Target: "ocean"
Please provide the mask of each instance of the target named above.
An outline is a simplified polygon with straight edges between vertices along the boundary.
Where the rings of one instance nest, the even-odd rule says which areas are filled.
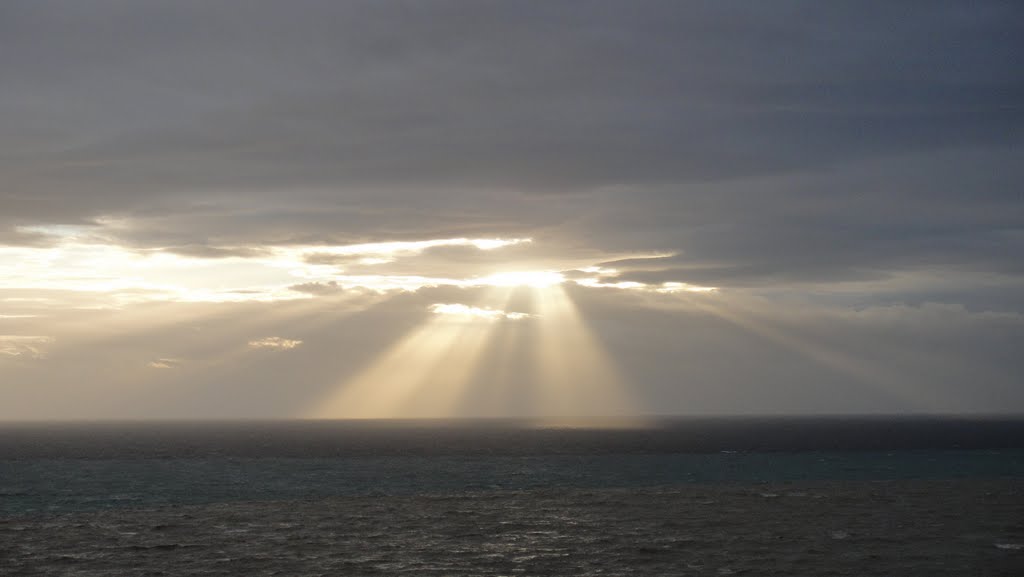
[[[1024,421],[1008,419],[878,418],[740,418],[581,422],[476,421],[20,423],[0,425],[0,575],[733,575],[1024,576]]]

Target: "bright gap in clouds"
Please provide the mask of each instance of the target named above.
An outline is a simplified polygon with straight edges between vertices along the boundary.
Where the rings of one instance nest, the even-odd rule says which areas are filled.
[[[0,246],[0,289],[68,291],[102,298],[110,308],[145,301],[214,302],[269,301],[309,298],[316,291],[304,292],[294,288],[304,284],[346,290],[368,290],[376,292],[415,291],[425,287],[518,287],[547,288],[570,282],[592,288],[666,292],[715,290],[677,282],[649,285],[633,281],[619,281],[617,271],[568,258],[546,255],[542,258],[562,268],[525,269],[522,253],[503,264],[504,271],[493,272],[494,258],[479,263],[455,258],[444,259],[428,258],[427,251],[442,247],[464,247],[487,253],[534,242],[529,238],[456,238],[382,242],[329,246],[245,246],[215,247],[228,257],[204,258],[176,253],[174,246],[161,249],[136,249],[116,244],[110,237],[85,227],[38,227],[24,230],[52,238],[52,245],[44,247]],[[571,270],[593,276],[569,280],[562,271]],[[593,258],[605,260],[615,257],[594,252]]]
[[[524,286],[536,288],[546,288],[563,283],[566,279],[563,274],[555,271],[516,271],[498,273],[478,280],[479,284],[484,286],[507,287],[513,287]]]

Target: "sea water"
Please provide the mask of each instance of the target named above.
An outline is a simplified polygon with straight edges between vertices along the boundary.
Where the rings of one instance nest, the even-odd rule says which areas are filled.
[[[1024,459],[1018,422],[762,421],[734,420],[660,424],[611,429],[509,423],[240,423],[9,425],[0,428],[0,575],[1024,575]]]

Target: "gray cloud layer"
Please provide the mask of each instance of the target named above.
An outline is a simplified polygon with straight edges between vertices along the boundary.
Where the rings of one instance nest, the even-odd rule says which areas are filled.
[[[580,207],[559,199],[535,200],[521,196],[603,193],[605,217],[630,204],[661,209],[635,218],[683,218],[694,204],[704,220],[755,221],[742,236],[758,238],[758,246],[789,248],[774,230],[807,231],[853,207],[846,228],[857,238],[875,237],[874,218],[888,219],[896,235],[920,240],[938,231],[914,214],[907,228],[898,212],[918,212],[917,202],[984,206],[991,221],[1006,221],[1006,205],[1017,204],[1024,93],[1019,71],[1021,9],[1013,3],[901,5],[786,2],[742,7],[711,3],[444,2],[260,3],[14,2],[3,6],[0,105],[3,218],[5,222],[79,222],[107,214],[169,219],[167,236],[186,236],[188,241],[337,234],[340,225],[355,235],[427,233],[469,228],[524,229],[561,223]],[[792,210],[795,196],[808,197],[818,211],[781,223],[778,214],[753,216],[742,212]],[[915,160],[922,173],[874,173],[874,158]],[[696,240],[715,258],[722,242],[712,232]],[[156,229],[136,232],[135,242],[168,243]],[[625,222],[623,228],[645,231],[643,223]],[[887,187],[886,177],[914,181]]]
[[[425,269],[475,272],[511,256],[533,263],[574,262],[579,255],[621,270],[616,281],[678,281],[723,288],[723,299],[771,298],[818,312],[798,321],[820,341],[831,328],[840,351],[887,340],[850,320],[854,310],[896,310],[904,328],[920,329],[929,311],[945,310],[943,351],[962,350],[964,368],[992,364],[999,387],[1023,373],[1013,355],[989,352],[1007,333],[1002,315],[1024,312],[1024,105],[1024,7],[1018,2],[730,2],[421,1],[167,2],[4,1],[0,13],[0,245],[42,246],[54,240],[30,226],[83,223],[115,243],[206,258],[255,257],[271,245],[365,242],[462,237],[533,237],[534,244],[492,253],[446,247],[389,265],[394,274],[421,274]],[[669,399],[672,353],[615,342],[615,322],[594,325],[653,390],[647,400]],[[692,320],[727,349],[766,361],[772,355],[736,336],[721,318],[680,313],[654,340],[668,343]],[[630,317],[608,301],[594,301],[589,310],[629,326],[662,325],[649,311]],[[746,379],[725,361],[704,369],[709,399],[717,385]],[[296,282],[297,290],[331,299],[337,285]],[[322,354],[315,335],[297,335],[304,343],[292,358]],[[186,359],[165,374],[187,366],[188,351],[142,353],[146,359]],[[0,320],[32,335],[48,335],[34,320]],[[807,383],[823,374],[795,369],[777,381]],[[0,312],[49,314],[46,306],[10,305]],[[901,366],[937,367],[923,354]],[[75,364],[58,354],[54,370]],[[628,258],[653,253],[673,254],[659,259]],[[688,336],[693,351],[710,346]],[[891,345],[909,347],[909,332]],[[755,299],[759,315],[772,307]],[[884,394],[864,406],[883,406]]]

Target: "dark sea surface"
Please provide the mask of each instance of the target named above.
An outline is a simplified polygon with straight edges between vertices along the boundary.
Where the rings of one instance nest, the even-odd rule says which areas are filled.
[[[989,575],[1024,576],[1024,421],[1007,419],[828,419],[722,419],[545,423],[489,421],[0,424],[0,575]]]

